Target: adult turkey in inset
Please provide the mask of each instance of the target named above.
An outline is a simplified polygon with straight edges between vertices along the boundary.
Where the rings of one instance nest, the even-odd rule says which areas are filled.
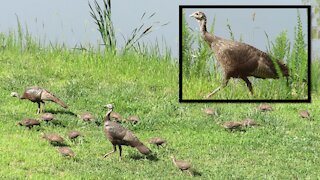
[[[54,102],[65,108],[69,107],[62,101],[54,95],[47,90],[39,87],[30,87],[25,90],[22,96],[18,96],[20,95],[16,92],[12,92],[11,95],[13,97],[17,97],[20,99],[27,99],[33,102],[38,104],[38,108],[37,112],[38,114],[42,112],[44,112],[44,106],[45,102],[43,101],[50,101]],[[41,110],[41,103],[43,104],[43,105]]]
[[[274,79],[279,78],[275,65],[271,57],[266,53],[250,45],[243,43],[235,41],[224,39],[215,35],[211,34],[207,31],[206,24],[207,19],[204,13],[199,11],[197,11],[190,15],[190,16],[195,18],[199,22],[201,35],[213,51],[218,61],[221,65],[223,69],[224,73],[224,78],[221,86],[220,86],[209,94],[208,94],[206,98],[210,97],[226,86],[230,78],[242,78],[246,83],[247,85],[252,95],[253,93],[252,85],[248,78],[250,76],[258,78],[272,78]],[[289,74],[288,72],[288,68],[282,61],[276,60],[277,64],[283,76],[284,76],[288,79]]]
[[[139,152],[145,155],[151,154],[151,150],[147,147],[130,131],[122,126],[118,123],[110,120],[110,115],[113,110],[113,108],[112,104],[109,104],[105,106],[109,109],[108,110],[106,114],[104,125],[104,131],[107,138],[112,144],[113,146],[113,151],[110,152],[105,154],[104,157],[106,157],[116,151],[116,146],[118,146],[120,154],[120,159],[122,155],[122,145],[129,146],[136,148]]]

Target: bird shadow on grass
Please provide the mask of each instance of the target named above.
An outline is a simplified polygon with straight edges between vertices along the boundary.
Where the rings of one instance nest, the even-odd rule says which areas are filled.
[[[51,145],[55,147],[69,147],[71,146],[65,143],[60,143],[50,142]]]
[[[146,159],[152,161],[158,161],[159,160],[157,156],[155,155],[150,155],[146,156],[140,155],[134,154],[136,155],[130,155],[130,159],[131,158],[135,160],[139,160]]]
[[[56,110],[49,110],[45,111],[46,113],[59,114],[65,114],[77,117],[77,114],[76,114],[71,111]]]
[[[59,121],[55,120],[54,121],[48,122],[45,123],[45,126],[53,126],[51,125],[56,126],[57,126],[65,128],[67,126],[65,125]]]
[[[192,172],[193,176],[202,176],[202,173],[196,170],[193,170]]]

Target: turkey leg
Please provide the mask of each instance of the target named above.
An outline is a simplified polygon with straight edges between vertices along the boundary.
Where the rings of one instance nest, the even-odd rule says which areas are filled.
[[[207,99],[208,99],[213,95],[219,91],[223,88],[226,87],[230,78],[228,77],[224,79],[222,85],[220,86],[205,97]]]
[[[105,158],[111,154],[115,152],[116,152],[116,147],[117,146],[113,145],[113,150],[110,152],[106,153],[103,157]]]
[[[248,78],[246,77],[242,77],[242,79],[246,82],[247,86],[249,89],[251,95],[253,95],[253,90],[252,85]]]
[[[39,101],[38,103],[38,107],[37,114],[40,114],[41,109],[41,105]]]

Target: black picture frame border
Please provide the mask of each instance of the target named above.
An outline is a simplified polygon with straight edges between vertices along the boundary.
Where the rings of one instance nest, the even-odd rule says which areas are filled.
[[[179,5],[179,103],[209,103],[213,102],[222,103],[256,103],[260,102],[260,103],[264,102],[273,103],[311,103],[311,64],[311,26],[311,5]],[[182,83],[183,79],[182,72],[182,21],[183,9],[188,9],[188,8],[192,9],[197,8],[205,9],[212,8],[262,8],[260,9],[269,8],[276,8],[303,9],[307,9],[308,27],[308,38],[307,36],[308,45],[308,95],[307,99],[288,100],[284,99],[275,100],[271,99],[270,100],[266,99],[238,99],[240,100],[234,99],[220,99],[222,100],[216,99],[182,99],[183,95],[182,94]]]

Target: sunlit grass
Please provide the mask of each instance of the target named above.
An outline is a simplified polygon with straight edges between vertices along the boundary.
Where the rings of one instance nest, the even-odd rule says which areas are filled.
[[[319,178],[320,165],[318,156],[320,152],[319,111],[320,100],[318,91],[314,91],[312,104],[273,104],[274,111],[264,113],[257,110],[258,104],[179,104],[178,99],[178,66],[170,60],[131,53],[120,55],[97,51],[85,51],[69,50],[58,45],[51,47],[39,46],[27,46],[21,49],[10,35],[4,35],[3,48],[0,49],[0,113],[2,118],[0,122],[0,179],[164,179],[188,179],[188,175],[179,171],[173,164],[169,156],[174,154],[176,158],[190,161],[199,179],[229,179],[233,178],[244,179],[314,179]],[[149,160],[130,147],[124,147],[123,158],[120,162],[117,153],[106,159],[101,158],[104,154],[112,149],[112,145],[104,136],[102,124],[105,110],[102,106],[108,103],[113,103],[116,111],[125,117],[135,114],[142,119],[137,125],[123,123],[123,125],[135,133],[138,138],[152,149],[157,158],[153,160]],[[69,105],[69,109],[65,110],[53,103],[47,102],[46,111],[56,112],[56,123],[44,123],[39,127],[29,130],[15,124],[24,117],[39,118],[36,114],[37,105],[28,101],[21,101],[9,96],[12,91],[22,92],[27,87],[36,85],[43,87],[52,92]],[[42,133],[56,132],[66,138],[69,130],[79,130],[85,137],[77,143],[65,140],[76,154],[75,158],[62,157],[54,147],[40,137]],[[254,119],[262,126],[249,129],[245,132],[237,132],[231,133],[223,129],[220,124],[226,121],[243,119],[249,117]],[[71,113],[78,114],[87,110],[97,116],[97,123],[85,123]],[[148,139],[158,135],[169,142],[163,147],[158,148],[147,144]],[[225,89],[230,92],[236,84],[243,89],[239,92],[247,95],[247,89],[242,81],[234,81]],[[298,111],[306,109],[312,113],[313,121],[301,119],[298,115]],[[217,108],[218,116],[205,116],[201,110],[206,107]],[[218,84],[203,83],[198,86],[204,86],[209,90]]]

